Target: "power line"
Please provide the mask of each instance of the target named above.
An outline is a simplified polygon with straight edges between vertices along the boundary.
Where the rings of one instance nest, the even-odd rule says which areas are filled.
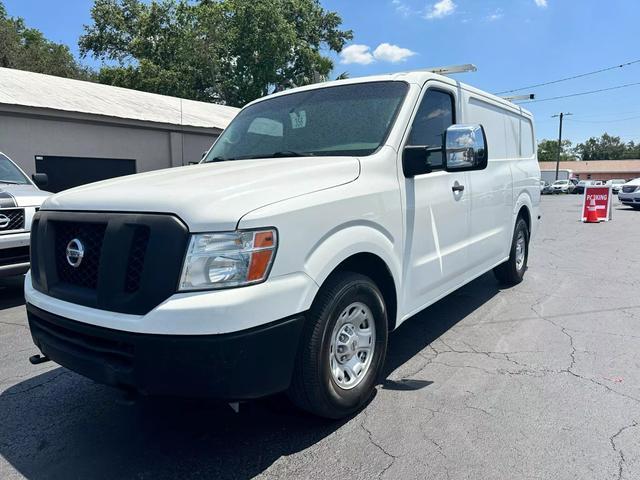
[[[632,116],[634,117],[629,117],[625,118],[610,120],[599,120],[601,121],[595,120],[596,121],[590,120],[569,119],[567,120],[573,122],[586,123],[593,124],[610,123],[619,122],[637,119],[640,118],[640,116]]]
[[[632,115],[640,115],[640,111],[636,110],[631,111],[622,111],[608,112],[590,113],[584,114],[580,113],[576,114],[579,118],[600,117],[607,116]]]
[[[632,65],[638,63],[640,63],[640,59],[598,70],[564,78],[560,79],[537,84],[506,91],[498,92],[495,94],[498,95],[516,92],[523,90],[545,86],[554,84],[566,81],[580,78],[604,72]]]
[[[598,93],[635,86],[640,85],[640,82],[631,83],[612,87],[595,90],[565,95],[546,98],[533,100],[529,101],[521,102],[521,104],[525,104],[542,102],[555,100],[574,97],[593,94]]]

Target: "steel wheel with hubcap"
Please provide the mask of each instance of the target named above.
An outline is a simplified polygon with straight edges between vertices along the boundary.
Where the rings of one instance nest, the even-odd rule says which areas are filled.
[[[364,303],[354,302],[345,308],[338,317],[331,336],[329,363],[333,379],[340,388],[351,389],[358,385],[365,376],[371,365],[371,361],[375,348],[375,324],[370,310]]]
[[[330,277],[323,285],[305,319],[305,324],[291,385],[288,394],[292,401],[301,408],[326,418],[342,418],[358,410],[372,396],[384,363],[386,353],[388,324],[386,306],[380,290],[370,278],[353,272],[338,272]]]
[[[525,235],[524,230],[520,229],[518,232],[516,240],[515,261],[517,270],[521,271],[524,265],[525,261],[526,247],[527,249],[526,243],[526,239]]]
[[[529,231],[526,221],[520,216],[516,222],[515,228],[512,240],[509,259],[493,269],[496,278],[503,284],[508,285],[514,285],[521,282],[525,273],[528,259]]]

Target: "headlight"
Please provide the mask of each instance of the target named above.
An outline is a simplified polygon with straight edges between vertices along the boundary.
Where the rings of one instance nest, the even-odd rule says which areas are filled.
[[[275,229],[266,230],[192,234],[182,271],[179,290],[183,291],[221,288],[248,285],[262,282],[266,279],[272,264],[277,244],[277,233]]]

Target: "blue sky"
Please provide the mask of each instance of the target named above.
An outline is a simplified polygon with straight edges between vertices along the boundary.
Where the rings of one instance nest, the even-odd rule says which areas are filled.
[[[631,0],[320,0],[324,7],[341,13],[345,27],[353,29],[354,39],[342,56],[334,55],[336,74],[345,71],[357,76],[442,65],[475,63],[479,72],[456,75],[457,79],[491,92],[496,92],[570,76],[640,59],[640,38],[638,24],[640,1]],[[574,113],[565,122],[565,138],[578,142],[606,131],[628,140],[640,141],[640,85],[597,94],[525,105],[535,114],[538,139],[557,137],[557,120],[549,117],[561,111]],[[67,44],[77,54],[77,40],[84,24],[89,23],[92,0],[3,0],[10,15],[24,17],[29,25],[41,29],[49,39]],[[522,92],[536,94],[539,99],[616,86],[640,81],[640,62],[630,66],[583,78]]]

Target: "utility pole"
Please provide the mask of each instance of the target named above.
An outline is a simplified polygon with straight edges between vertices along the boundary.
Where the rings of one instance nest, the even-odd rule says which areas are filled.
[[[559,127],[558,148],[558,152],[556,165],[555,180],[558,181],[559,171],[559,166],[562,150],[562,134],[563,120],[564,116],[572,115],[572,113],[564,113],[562,112],[551,117],[555,118],[559,117]]]

